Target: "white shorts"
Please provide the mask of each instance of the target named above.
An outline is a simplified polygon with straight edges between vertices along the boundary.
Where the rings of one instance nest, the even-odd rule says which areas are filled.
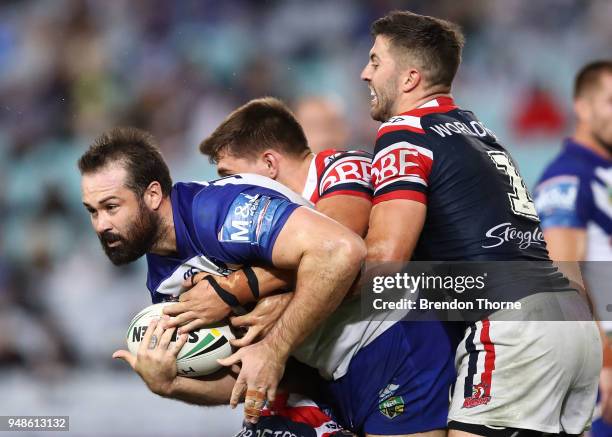
[[[525,321],[496,320],[498,313],[469,327],[457,351],[456,357],[457,379],[451,402],[448,420],[470,424],[535,430],[548,433],[581,434],[590,424],[596,400],[599,375],[602,363],[601,339],[595,321],[534,321],[527,310],[524,314]],[[545,303],[547,293],[526,297],[521,302],[531,303],[534,308]],[[572,300],[575,293],[559,293],[554,297]]]

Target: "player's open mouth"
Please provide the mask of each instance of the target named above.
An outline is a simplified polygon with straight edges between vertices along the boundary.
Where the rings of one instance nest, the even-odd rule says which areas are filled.
[[[106,243],[107,247],[115,247],[121,244],[121,240],[117,240],[115,241]]]
[[[370,93],[371,99],[370,103],[372,104],[376,104],[377,102],[377,96],[373,88],[371,86],[370,88]]]

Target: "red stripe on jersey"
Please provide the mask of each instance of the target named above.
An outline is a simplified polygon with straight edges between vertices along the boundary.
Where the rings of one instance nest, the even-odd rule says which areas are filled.
[[[434,106],[421,107],[411,110],[399,115],[407,115],[419,117],[430,114],[435,113],[445,113],[457,108],[452,98],[450,97],[440,97],[435,100],[438,105]]]
[[[439,97],[435,99],[440,107],[447,106],[454,106],[455,104],[453,98],[449,96],[442,96],[444,97]]]
[[[421,108],[410,111],[404,115],[409,115],[421,117],[429,114],[438,113],[443,113],[448,112],[457,108],[457,106],[453,105],[445,106],[426,108]]]
[[[372,166],[372,184],[375,190],[386,186],[395,179],[401,180],[404,176],[416,176],[424,182],[423,186],[427,186],[433,163],[433,159],[424,153],[432,153],[424,148],[412,145],[407,142],[399,142],[390,146],[378,153]]]
[[[411,200],[416,201],[420,203],[427,204],[427,199],[426,194],[418,191],[407,190],[407,189],[394,191],[380,195],[374,197],[373,201],[373,205],[387,201],[394,200]]]
[[[336,149],[329,149],[316,154],[314,160],[315,158],[315,163],[317,174],[317,178],[320,179],[320,175],[324,172],[326,165],[325,160],[329,157],[337,153]],[[316,190],[318,192],[318,185]]]
[[[399,125],[395,126],[387,126],[378,130],[377,139],[386,134],[390,132],[399,131],[409,131],[421,134],[423,134],[426,132],[424,130],[416,127],[405,125]]]
[[[495,347],[490,338],[490,322],[487,318],[482,321],[482,326],[480,340],[484,347],[485,355],[484,370],[481,375],[481,384],[484,389],[484,396],[490,397],[491,393],[492,373],[495,368],[495,358],[496,356]]]
[[[364,197],[363,188],[369,188],[371,176],[371,159],[363,156],[363,152],[344,151],[332,150],[334,149],[321,152],[316,155],[315,160],[317,175],[317,186],[314,193],[309,200],[315,203],[323,197],[328,197],[327,190],[335,187],[342,188],[343,194]],[[356,187],[352,190],[351,186]]]

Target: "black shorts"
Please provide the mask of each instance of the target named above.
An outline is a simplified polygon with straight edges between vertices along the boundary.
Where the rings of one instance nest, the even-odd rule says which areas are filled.
[[[540,431],[514,428],[498,427],[493,428],[485,425],[470,424],[454,421],[448,422],[448,428],[466,432],[477,435],[487,437],[547,437],[551,436],[566,437],[579,437],[579,435],[573,434],[560,433],[558,434],[544,433]]]

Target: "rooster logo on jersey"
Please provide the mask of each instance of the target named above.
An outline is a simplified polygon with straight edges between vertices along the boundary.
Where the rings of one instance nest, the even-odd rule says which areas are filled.
[[[481,384],[474,385],[472,389],[472,397],[464,400],[463,408],[471,408],[479,406],[488,404],[491,400],[491,396],[486,395],[489,385],[484,383],[479,383]]]

